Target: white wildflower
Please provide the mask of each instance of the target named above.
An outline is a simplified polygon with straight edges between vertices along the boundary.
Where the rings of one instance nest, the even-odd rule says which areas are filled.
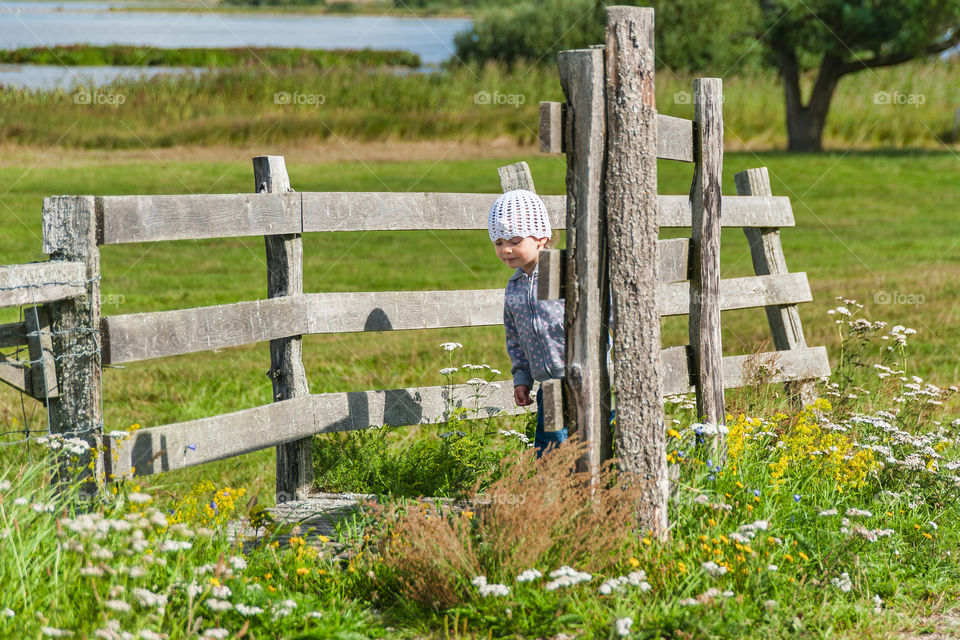
[[[187,541],[164,540],[159,549],[164,552],[177,552],[191,549],[193,544]]]
[[[843,592],[847,592],[851,591],[852,587],[852,583],[848,572],[844,572],[838,577],[831,579],[831,583],[837,588]]]
[[[444,342],[446,343],[441,343],[440,348],[445,351],[453,351],[457,349],[462,348],[462,344],[454,342]]]
[[[630,631],[633,621],[629,616],[624,618],[618,618],[615,623],[616,630],[619,636],[624,637],[629,635]]]
[[[204,631],[201,637],[204,640],[222,640],[226,638],[230,635],[229,631],[226,628],[211,628]]]
[[[721,576],[727,573],[727,567],[718,565],[712,561],[708,561],[701,564],[701,568],[711,576]]]
[[[819,512],[819,516],[824,517],[838,515],[838,510],[836,509],[831,509],[827,510],[824,510]]]
[[[215,585],[211,587],[211,595],[217,598],[224,599],[228,599],[232,594],[231,590],[228,586],[224,585]]]
[[[131,503],[136,504],[145,504],[150,502],[154,499],[149,495],[144,493],[136,492],[131,493],[127,496]]]
[[[447,367],[441,369],[440,372],[441,375],[447,376],[457,372],[459,368],[455,367]]]
[[[774,572],[778,571],[778,566],[774,564],[771,564],[767,566],[768,571]]]
[[[848,517],[865,517],[869,518],[873,516],[872,512],[868,510],[863,510],[851,507],[847,509],[845,515]]]
[[[0,491],[6,491],[10,489],[12,485],[10,481],[5,479],[1,481],[0,482]]]
[[[510,591],[509,587],[504,584],[484,584],[478,588],[479,595],[482,597],[494,596],[495,597],[500,597],[509,595]]]
[[[121,612],[128,612],[132,610],[132,608],[130,604],[124,601],[123,600],[112,600],[108,600],[105,602],[105,606],[110,609],[114,611]]]
[[[688,597],[679,601],[678,604],[681,606],[696,606],[699,604],[697,600],[693,598]]]
[[[226,611],[232,609],[232,605],[229,601],[222,600],[215,598],[208,598],[205,602],[206,606],[210,609],[214,611]]]
[[[59,638],[62,637],[70,637],[74,635],[72,631],[46,626],[41,626],[41,633],[46,636]]]
[[[553,591],[560,587],[566,587],[573,586],[582,582],[586,582],[592,580],[592,575],[584,572],[579,572],[568,566],[565,565],[560,568],[550,573],[550,577],[555,578],[545,585],[545,589],[549,591]]]
[[[166,606],[167,602],[167,596],[163,594],[157,594],[147,589],[141,588],[134,588],[131,592],[133,596],[137,599],[138,604],[143,607],[155,607],[162,608]]]
[[[241,616],[249,617],[263,613],[263,609],[257,606],[249,606],[242,603],[235,604],[235,609]]]
[[[10,618],[15,617],[15,613],[12,609],[8,608],[4,608],[0,613],[3,617]]]
[[[324,613],[321,611],[312,611],[307,614],[307,618],[319,619],[324,617]]]
[[[143,629],[139,631],[140,637],[143,640],[167,640],[168,636],[167,634],[158,633],[148,629]]]
[[[542,577],[542,573],[536,569],[528,569],[519,574],[516,579],[517,582],[529,582],[533,581]]]
[[[234,570],[241,571],[247,568],[247,563],[245,559],[241,556],[231,556],[228,562]]]

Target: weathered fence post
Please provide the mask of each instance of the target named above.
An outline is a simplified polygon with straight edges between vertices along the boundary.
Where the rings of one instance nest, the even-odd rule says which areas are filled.
[[[572,411],[567,426],[576,430],[581,441],[588,443],[587,454],[578,463],[579,469],[597,477],[601,462],[612,457],[612,445],[609,424],[610,407],[609,382],[606,367],[607,325],[609,292],[606,268],[606,232],[603,193],[603,172],[605,159],[604,64],[602,49],[591,49],[558,52],[557,61],[561,85],[566,99],[567,129],[570,133],[566,147],[567,167],[566,177],[567,203],[566,227],[565,314],[566,349],[565,378]]]
[[[696,168],[690,194],[692,213],[692,222],[689,333],[698,417],[707,423],[718,427],[725,421],[720,318],[720,250],[721,181],[723,145],[722,96],[722,80],[714,78],[694,79],[694,148]],[[713,447],[722,455],[724,438],[719,430],[713,440]]]
[[[610,278],[613,318],[613,380],[617,405],[616,449],[622,470],[635,474],[645,487],[640,506],[641,524],[659,536],[666,535],[668,522],[667,509],[668,484],[662,387],[660,317],[655,294],[659,285],[658,235],[659,217],[657,193],[656,112],[654,97],[654,10],[649,8],[608,7],[606,34],[606,95],[607,139],[606,204]]]
[[[50,331],[52,335],[53,352],[58,354],[57,380],[58,396],[48,400],[51,434],[70,434],[88,441],[92,451],[92,467],[86,467],[90,460],[84,461],[84,474],[88,480],[82,491],[89,497],[103,487],[105,478],[102,439],[101,339],[100,332],[101,299],[100,292],[100,255],[98,245],[99,223],[94,196],[56,196],[43,199],[43,251],[54,261],[79,261],[85,265],[85,294],[81,296],[50,303]]]
[[[775,275],[788,273],[778,227],[769,228],[743,228],[749,243],[755,275]],[[807,347],[797,304],[764,307],[776,351],[803,349]],[[737,194],[743,196],[773,196],[768,172],[765,166],[740,172],[735,175]],[[788,394],[802,405],[813,402],[816,398],[815,384],[810,380],[784,383]]]
[[[301,234],[265,235],[267,271],[268,298],[303,294],[303,251]],[[276,499],[278,503],[306,498],[313,486],[312,436],[277,445],[276,453]],[[310,395],[302,359],[302,336],[293,336],[270,341],[271,366],[269,373],[273,388],[273,401],[279,401]],[[256,193],[286,193],[292,191],[283,156],[259,156],[253,158]]]

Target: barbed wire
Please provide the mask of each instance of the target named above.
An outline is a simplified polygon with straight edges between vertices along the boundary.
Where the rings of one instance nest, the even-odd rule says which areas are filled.
[[[83,325],[55,330],[40,323],[39,304],[34,294],[32,302],[19,304],[19,323],[26,322],[25,311],[32,312],[33,330],[21,333],[8,327],[4,334],[24,340],[15,345],[15,350],[4,359],[4,364],[28,370],[28,376],[33,367],[83,358],[94,358],[95,366],[100,367],[103,359],[99,327]],[[87,441],[89,436],[104,433],[104,424],[102,420],[103,390],[100,384],[100,396],[101,418],[97,423],[82,429],[75,429],[58,432],[51,432],[53,420],[48,383],[43,385],[43,397],[36,397],[22,390],[19,391],[23,428],[0,432],[0,439],[18,435],[23,437],[15,440],[0,441],[0,447],[21,446],[31,443],[42,444],[46,439],[53,438],[57,440],[82,439]],[[75,297],[82,300],[90,296],[90,285],[101,280],[99,273],[96,277],[79,280],[53,280],[22,283],[12,286],[0,286],[0,291],[25,290],[36,292],[45,287],[56,286],[83,286],[85,290]],[[40,357],[29,358],[30,345],[27,341],[37,341],[46,337],[60,337],[75,336],[74,340],[66,340],[68,351],[61,353],[53,353],[42,348]],[[24,395],[29,395],[46,404],[47,428],[35,428],[28,415]],[[20,358],[26,350],[28,358]]]

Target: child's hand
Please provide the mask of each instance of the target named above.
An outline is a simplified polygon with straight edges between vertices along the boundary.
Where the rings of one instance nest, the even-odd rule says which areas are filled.
[[[526,406],[532,404],[533,402],[530,396],[530,387],[523,385],[517,385],[514,390],[514,399],[517,406]]]

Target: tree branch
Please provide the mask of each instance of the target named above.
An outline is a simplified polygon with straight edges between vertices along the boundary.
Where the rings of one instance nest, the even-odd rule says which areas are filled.
[[[952,36],[947,40],[932,45],[920,52],[914,53],[896,53],[883,56],[877,56],[868,60],[859,60],[845,63],[839,66],[840,75],[846,75],[864,69],[898,65],[918,57],[924,57],[937,54],[956,46],[960,43],[960,25],[954,27]]]

